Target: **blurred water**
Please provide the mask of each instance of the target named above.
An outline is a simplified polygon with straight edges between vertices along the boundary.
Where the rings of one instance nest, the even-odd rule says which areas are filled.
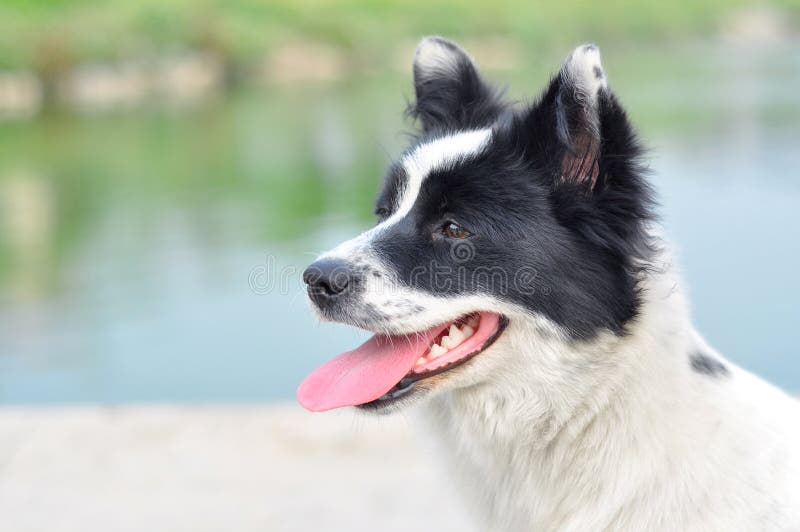
[[[315,254],[370,224],[371,199],[386,161],[403,146],[402,95],[408,93],[406,78],[356,80],[331,86],[242,92],[195,108],[153,107],[132,113],[92,115],[52,113],[34,121],[0,124],[0,403],[238,400],[288,399],[304,374],[327,358],[358,343],[364,334],[342,326],[316,324],[307,308],[298,275]],[[789,389],[800,390],[798,245],[800,65],[796,48],[732,54],[717,49],[672,53],[661,62],[671,69],[654,69],[648,56],[619,57],[614,85],[653,149],[654,180],[662,201],[665,226],[675,242],[691,290],[698,328],[728,357]],[[509,75],[520,95],[541,84],[541,76]]]

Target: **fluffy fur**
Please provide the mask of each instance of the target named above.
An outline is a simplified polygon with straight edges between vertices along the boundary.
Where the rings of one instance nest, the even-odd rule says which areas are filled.
[[[403,400],[370,408],[387,413],[414,403],[442,444],[442,450],[485,530],[800,530],[800,403],[716,354],[693,328],[678,274],[653,222],[651,193],[641,161],[642,149],[620,103],[611,92],[595,45],[577,47],[537,101],[525,107],[506,104],[498,91],[483,81],[470,57],[453,42],[431,36],[419,43],[414,66],[416,98],[408,112],[422,124],[422,133],[388,173],[376,206],[377,226],[323,255],[305,275],[311,285],[320,274],[328,278],[327,297],[312,296],[319,316],[387,334],[411,334],[478,310],[498,312],[509,322],[492,346],[459,368],[422,381]],[[469,230],[470,238],[446,238],[440,228],[454,220]],[[337,273],[343,277],[332,299],[330,288]]]

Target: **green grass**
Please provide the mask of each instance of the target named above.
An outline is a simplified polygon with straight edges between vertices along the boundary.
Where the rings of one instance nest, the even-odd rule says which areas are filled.
[[[115,60],[189,49],[211,49],[236,64],[249,62],[281,42],[294,39],[311,40],[341,47],[357,55],[357,61],[372,67],[384,64],[387,50],[401,39],[415,39],[422,34],[437,33],[456,37],[490,35],[508,36],[532,46],[562,46],[578,40],[653,42],[708,36],[718,31],[723,20],[737,9],[753,5],[762,6],[766,3],[743,0],[677,0],[633,3],[627,0],[584,1],[566,0],[540,2],[517,0],[496,4],[483,1],[363,0],[4,0],[0,6],[0,69],[34,69],[45,76],[82,62]],[[800,20],[799,0],[774,0],[765,4],[780,10],[793,28]]]

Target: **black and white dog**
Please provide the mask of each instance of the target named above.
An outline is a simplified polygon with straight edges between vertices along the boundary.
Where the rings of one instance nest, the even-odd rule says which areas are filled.
[[[313,412],[351,405],[370,412],[389,413],[418,402],[455,467],[456,478],[480,513],[485,529],[504,531],[543,530],[745,530],[800,530],[800,403],[718,355],[692,327],[686,299],[653,220],[653,202],[641,158],[642,148],[621,106],[609,88],[597,47],[590,44],[576,48],[535,104],[514,107],[481,78],[471,58],[453,42],[430,36],[419,43],[413,65],[416,99],[409,111],[422,124],[422,134],[389,170],[376,205],[377,226],[321,256],[303,275],[319,316],[376,332],[365,344],[328,362],[305,379],[297,391],[300,403]]]

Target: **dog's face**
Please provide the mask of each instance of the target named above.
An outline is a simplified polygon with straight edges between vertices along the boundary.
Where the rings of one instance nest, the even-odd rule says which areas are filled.
[[[637,312],[637,268],[647,251],[645,226],[649,218],[649,196],[637,158],[641,152],[625,114],[608,88],[596,46],[581,46],[572,53],[537,103],[530,106],[511,106],[483,81],[469,56],[457,45],[437,37],[423,39],[416,52],[414,66],[416,100],[409,112],[421,122],[423,131],[414,144],[389,169],[375,206],[376,226],[321,256],[304,274],[312,304],[323,319],[342,322],[375,332],[376,336],[357,349],[336,358],[313,373],[299,386],[298,399],[308,409],[317,410],[353,405],[372,410],[385,410],[455,388],[487,383],[501,367],[513,367],[536,348],[518,349],[521,338],[530,343],[543,336],[563,342],[589,341],[600,334],[622,334]]]

